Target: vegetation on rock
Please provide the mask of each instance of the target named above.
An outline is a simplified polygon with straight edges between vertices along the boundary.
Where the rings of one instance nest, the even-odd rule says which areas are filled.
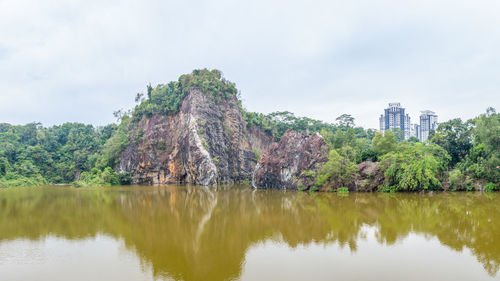
[[[168,115],[178,112],[183,99],[192,88],[198,88],[204,93],[212,97],[214,102],[217,103],[222,99],[228,99],[233,96],[237,96],[238,94],[235,84],[223,78],[221,71],[217,70],[199,69],[201,70],[195,70],[190,74],[181,75],[177,81],[173,81],[165,85],[159,85],[154,88],[149,84],[147,88],[147,99],[144,99],[143,94],[138,94],[136,98],[136,102],[140,102],[132,113],[132,117],[134,121],[138,121],[145,116],[150,117],[157,114]]]

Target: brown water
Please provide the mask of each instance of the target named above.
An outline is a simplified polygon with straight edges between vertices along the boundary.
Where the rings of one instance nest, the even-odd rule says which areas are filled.
[[[216,188],[167,186],[161,187],[71,188],[67,187],[13,188],[0,190],[0,280],[241,280],[500,280],[500,194],[466,193],[415,194],[351,194],[342,197],[335,194],[270,191],[255,191],[245,187],[220,187]]]

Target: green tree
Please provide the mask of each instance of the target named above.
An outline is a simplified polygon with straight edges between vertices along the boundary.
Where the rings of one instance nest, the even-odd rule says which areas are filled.
[[[466,190],[467,188],[470,184],[468,177],[459,170],[457,169],[453,169],[455,170],[450,171],[448,175],[449,181],[449,189],[453,191],[459,191]]]
[[[332,149],[329,154],[328,159],[319,170],[318,174],[316,176],[316,186],[321,187],[326,185],[330,185],[334,187],[351,186],[354,180],[354,177],[358,169],[357,165],[350,159],[353,155],[352,149],[346,146],[343,150],[344,155],[339,154],[337,151]]]
[[[348,127],[354,127],[355,123],[354,122],[355,118],[348,114],[343,114],[336,118],[337,123],[338,121],[339,126]]]
[[[0,177],[3,176],[5,176],[9,170],[10,166],[8,161],[7,158],[3,157],[0,157]]]
[[[373,146],[374,152],[381,156],[385,154],[395,150],[397,146],[397,142],[396,137],[391,131],[385,131],[384,133],[378,132],[375,135],[372,142],[373,142]]]
[[[436,190],[441,188],[441,178],[444,171],[444,168],[449,160],[449,157],[444,149],[436,145],[426,145],[422,143],[417,143],[414,145],[404,145],[397,150],[389,153],[382,157],[382,167],[384,170],[386,185],[390,187],[390,190],[394,189],[398,191]]]
[[[412,144],[419,142],[419,139],[414,136],[412,136],[407,140],[409,144],[410,143],[414,143]]]
[[[475,155],[471,155],[474,165],[479,166],[475,169],[483,169],[483,174],[476,174],[476,178],[482,178],[482,177],[495,183],[500,183],[500,115],[492,108],[488,108],[487,113],[482,115],[473,121],[475,125],[473,130],[474,140],[473,147],[474,147],[473,151]]]
[[[457,118],[440,124],[435,132],[434,136],[431,138],[431,142],[439,145],[445,149],[451,157],[451,165],[453,166],[457,163],[464,160],[467,155],[472,147],[472,140],[471,127],[469,122],[464,123],[461,119]]]
[[[404,140],[405,139],[405,135],[404,131],[399,128],[392,128],[390,131],[393,133],[396,138],[397,141],[400,142]]]

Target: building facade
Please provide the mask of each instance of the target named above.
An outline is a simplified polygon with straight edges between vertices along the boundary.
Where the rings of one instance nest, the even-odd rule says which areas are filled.
[[[410,137],[415,137],[419,139],[420,141],[420,125],[418,124],[411,124],[410,131]]]
[[[425,111],[421,111],[420,120],[420,135],[419,137],[420,141],[425,141],[428,139],[429,135],[432,130],[436,130],[438,126],[438,117],[435,112],[428,110],[423,110]]]
[[[411,133],[410,128],[411,120],[408,114],[405,114],[405,108],[402,108],[400,103],[389,103],[389,107],[384,110],[384,114],[381,115],[379,119],[380,129],[383,132],[387,130],[400,129],[404,134],[403,138],[408,139]]]

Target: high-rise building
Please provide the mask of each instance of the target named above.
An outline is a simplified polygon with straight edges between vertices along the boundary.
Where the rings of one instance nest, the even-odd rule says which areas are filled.
[[[431,131],[437,129],[438,125],[438,117],[435,112],[428,110],[423,110],[425,111],[421,111],[420,120],[420,140],[423,141],[427,140]]]
[[[420,139],[420,125],[418,124],[411,124],[410,129],[410,137],[415,137],[419,139]]]
[[[400,129],[404,134],[404,139],[408,139],[410,136],[410,118],[408,114],[405,114],[405,108],[402,108],[400,103],[389,103],[389,107],[384,110],[384,114],[381,115],[379,119],[380,127],[380,131],[384,132],[385,130]]]

